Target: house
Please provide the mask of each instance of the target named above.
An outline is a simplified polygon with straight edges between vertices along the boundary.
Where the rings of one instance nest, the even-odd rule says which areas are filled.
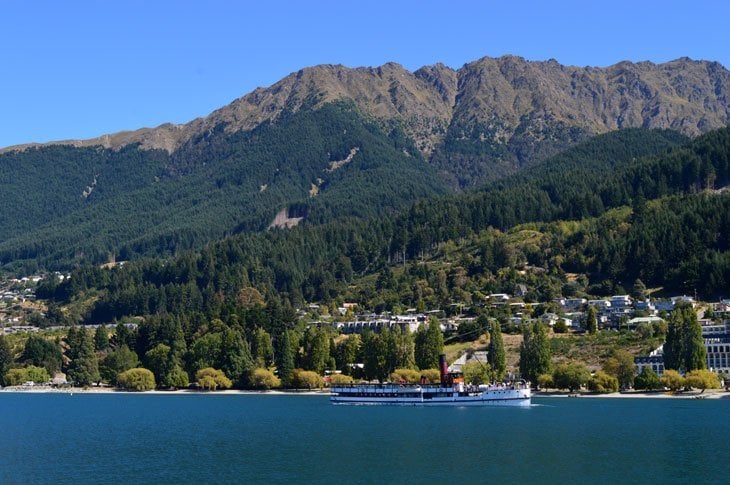
[[[568,327],[577,328],[581,327],[581,323],[584,317],[584,314],[580,312],[572,312],[564,314],[563,319]]]
[[[611,308],[626,308],[632,306],[632,301],[630,295],[615,295],[611,297]]]
[[[588,301],[584,298],[571,298],[567,299],[564,299],[562,305],[566,310],[576,310],[584,306]]]
[[[656,306],[648,299],[643,300],[636,300],[634,303],[634,307],[636,310],[650,312],[648,313],[654,314],[656,311]]]
[[[594,307],[598,310],[606,310],[611,308],[611,302],[607,300],[603,299],[599,299],[595,300],[588,300],[587,304]]]
[[[544,323],[550,326],[552,326],[558,321],[559,317],[554,313],[545,313],[538,318]]]
[[[658,300],[654,302],[655,311],[660,312],[670,312],[674,310],[675,302],[672,300]]]
[[[495,304],[503,304],[509,301],[511,297],[507,294],[503,293],[499,293],[495,294],[491,294],[486,297],[487,300]]]
[[[634,328],[640,324],[644,323],[649,324],[654,324],[659,323],[663,321],[660,317],[654,316],[648,317],[638,317],[630,319],[628,322],[629,327]]]
[[[527,295],[528,291],[527,286],[523,284],[516,284],[514,292],[516,297],[524,297]]]
[[[663,344],[647,356],[635,357],[634,362],[636,369],[637,375],[642,373],[644,367],[648,367],[661,377],[664,371],[663,350]]]

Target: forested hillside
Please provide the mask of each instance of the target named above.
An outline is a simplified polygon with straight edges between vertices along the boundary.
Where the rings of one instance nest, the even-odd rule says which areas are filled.
[[[251,131],[227,134],[222,126],[169,155],[161,151],[145,151],[133,146],[119,150],[53,146],[0,155],[3,177],[2,192],[8,194],[1,219],[4,229],[0,236],[0,263],[28,272],[39,268],[62,269],[78,264],[100,264],[112,259],[125,260],[139,255],[168,256],[234,233],[265,230],[280,210],[316,223],[344,216],[368,217],[395,213],[415,200],[446,191],[431,168],[396,126],[386,131],[365,119],[350,103],[333,103],[318,110],[284,114],[275,124],[265,123]]]
[[[676,183],[646,164],[642,172],[631,172],[622,164],[652,154],[692,137],[726,126],[730,120],[727,89],[730,73],[718,63],[680,59],[662,64],[623,62],[603,68],[564,66],[555,61],[533,62],[514,56],[478,59],[456,70],[438,63],[412,72],[393,62],[367,69],[324,64],[299,70],[269,87],[260,88],[205,116],[181,125],[168,124],[95,138],[0,149],[0,270],[23,273],[147,257],[169,257],[231,235],[267,230],[276,216],[282,225],[327,223],[341,217],[391,217],[418,201],[451,192],[484,189],[462,200],[440,199],[414,208],[391,242],[399,246],[407,233],[406,256],[425,251],[430,245],[487,225],[504,229],[520,222],[598,216],[607,208],[628,203],[641,191],[646,199],[671,193]],[[582,145],[594,153],[567,152],[572,161],[557,155],[597,135],[635,127],[676,130],[660,135],[626,131],[624,144]],[[708,172],[699,152],[696,164],[685,168],[683,190],[715,186],[723,180],[723,167]],[[425,211],[438,211],[440,215],[421,215]]]
[[[635,160],[629,141],[644,141],[650,152],[672,145],[676,137],[668,132],[621,132],[596,139],[547,164],[539,177],[506,180],[502,187],[475,194],[445,197],[419,203],[401,215],[368,220],[348,219],[282,231],[233,237],[163,263],[160,259],[135,262],[111,271],[87,266],[76,271],[68,282],[47,284],[39,293],[62,302],[79,301],[94,294],[93,304],[74,317],[92,321],[107,321],[127,315],[170,313],[206,318],[240,314],[241,294],[255,287],[265,300],[285,309],[311,301],[333,302],[348,298],[367,308],[394,309],[413,305],[431,309],[450,303],[469,303],[481,293],[513,290],[515,284],[526,283],[531,301],[543,301],[564,294],[608,294],[631,285],[636,278],[667,291],[697,292],[715,297],[730,283],[730,195],[711,190],[729,182],[730,129],[723,129],[667,151]],[[551,182],[551,166],[576,164],[585,157],[584,170],[557,170]]]

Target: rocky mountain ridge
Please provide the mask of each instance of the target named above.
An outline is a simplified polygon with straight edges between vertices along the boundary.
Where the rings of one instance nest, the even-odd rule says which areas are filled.
[[[251,129],[263,122],[274,120],[283,112],[318,107],[329,101],[351,99],[363,112],[383,121],[400,123],[425,155],[432,153],[442,142],[449,129],[457,129],[456,137],[469,137],[499,145],[507,143],[516,135],[526,136],[535,143],[549,138],[554,127],[576,128],[587,134],[596,134],[627,127],[670,128],[692,136],[727,125],[730,121],[730,72],[718,63],[682,58],[661,64],[621,62],[605,68],[564,66],[555,61],[529,61],[513,55],[497,58],[482,58],[455,70],[441,64],[423,67],[412,73],[395,62],[372,68],[350,68],[340,65],[318,65],[292,73],[270,87],[259,88],[206,116],[181,125],[164,124],[157,127],[122,132],[86,140],[69,140],[52,143],[79,146],[101,145],[112,149],[138,142],[145,148],[173,151],[184,143],[222,123],[228,132]],[[32,145],[20,145],[4,149],[21,149]]]

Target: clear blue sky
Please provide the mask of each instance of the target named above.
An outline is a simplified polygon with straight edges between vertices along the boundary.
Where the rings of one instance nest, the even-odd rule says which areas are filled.
[[[300,67],[324,63],[340,63],[350,66],[372,66],[395,60],[411,70],[440,61],[455,68],[484,56],[519,55],[531,60],[555,59],[564,64],[606,66],[622,60],[663,62],[683,56],[718,61],[730,67],[730,1],[619,0],[613,1],[394,1],[242,1],[202,0],[58,1],[2,0],[0,8],[0,147],[27,142],[89,137],[168,122],[181,123],[208,113],[259,86],[267,86]]]

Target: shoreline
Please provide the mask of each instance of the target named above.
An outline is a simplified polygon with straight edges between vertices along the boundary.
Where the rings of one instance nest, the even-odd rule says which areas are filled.
[[[191,389],[163,390],[137,391],[129,391],[113,388],[98,388],[94,387],[88,388],[55,388],[44,386],[35,386],[31,387],[13,386],[0,389],[0,394],[4,393],[27,394],[108,394],[131,395],[207,395],[211,396],[220,395],[279,395],[302,396],[320,396],[329,395],[329,390],[245,390],[231,389],[212,391],[206,391]]]
[[[56,388],[45,386],[36,386],[30,387],[15,386],[0,388],[0,393],[53,394],[109,394],[132,395],[203,395],[207,396],[226,395],[293,396],[326,396],[330,394],[328,389],[310,390],[284,390],[280,389],[268,390],[245,390],[231,389],[216,391],[204,391],[192,389],[164,390],[136,391],[128,391],[109,387],[71,388]],[[590,393],[555,391],[536,391],[532,392],[532,398],[578,398],[599,399],[603,398],[616,399],[730,399],[730,392],[720,389],[714,389],[703,392],[693,391],[674,393],[667,391],[631,391],[608,393]]]
[[[600,398],[623,399],[730,399],[730,393],[722,389],[708,389],[703,392],[699,391],[690,391],[678,393],[674,393],[669,391],[630,391],[607,393],[574,392],[548,391],[534,391],[531,398],[587,398],[591,399]]]

